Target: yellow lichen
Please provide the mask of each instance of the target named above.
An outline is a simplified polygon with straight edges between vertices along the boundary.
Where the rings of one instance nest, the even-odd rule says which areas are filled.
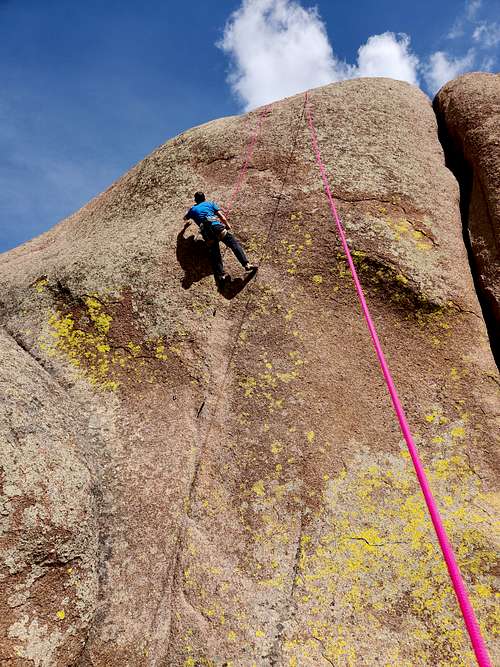
[[[274,441],[271,445],[270,449],[273,454],[277,454],[281,452],[283,448],[283,444],[282,443],[278,441]]]
[[[245,397],[249,397],[253,395],[255,388],[257,385],[257,381],[252,377],[248,377],[239,383],[239,386],[244,389],[244,393]]]
[[[165,345],[160,341],[158,341],[158,342],[155,349],[155,357],[158,359],[162,360],[166,360],[169,358],[168,357],[165,352]]]
[[[134,357],[138,356],[141,352],[141,346],[134,343],[135,342],[130,341],[127,343],[127,347],[130,351],[133,357]]]
[[[356,620],[361,616],[376,626],[375,610],[396,618],[400,614],[401,589],[410,612],[406,617],[407,631],[414,641],[414,664],[398,659],[400,635],[391,631],[384,637],[387,665],[431,664],[440,667],[459,665],[473,667],[473,658],[464,635],[454,596],[423,499],[409,464],[402,465],[393,457],[387,457],[387,461],[368,464],[357,461],[348,472],[332,480],[325,475],[328,492],[322,521],[324,528],[320,534],[304,535],[300,541],[296,598],[303,626],[309,631],[285,646],[300,661],[311,637],[322,645],[322,655],[335,664],[356,664],[358,647],[368,648]],[[477,479],[463,456],[457,454],[449,458],[433,458],[427,467],[429,479],[442,509],[444,522],[455,546],[459,563],[466,577],[482,577],[470,592],[487,638],[494,628],[495,600],[489,571],[495,562],[495,549],[488,545],[487,533],[480,532],[487,517],[474,509],[473,499],[478,495]],[[324,622],[324,609],[329,607],[335,601],[336,622]],[[401,461],[409,461],[405,451]]]
[[[252,491],[258,496],[264,496],[265,492],[263,480],[259,480],[259,481],[255,483],[252,487]]]
[[[94,297],[88,297],[84,299],[87,306],[88,314],[98,332],[104,335],[108,333],[112,319],[111,316],[103,312],[103,305],[99,300]]]
[[[118,372],[126,368],[135,373],[135,381],[142,382],[140,375],[145,364],[142,353],[142,346],[134,341],[128,341],[125,351],[114,343],[111,330],[112,316],[105,311],[105,303],[95,295],[84,297],[85,310],[73,312],[62,312],[58,309],[49,316],[49,334],[40,337],[38,344],[40,349],[51,357],[61,353],[75,369],[78,375],[86,378],[91,385],[109,391],[116,391],[120,385],[123,374]],[[154,357],[161,360],[167,359],[162,342],[159,339]],[[147,381],[151,382],[155,379],[150,376]],[[146,345],[152,345],[147,340]]]
[[[41,293],[45,291],[45,288],[48,283],[48,282],[47,278],[40,278],[34,282],[32,286],[38,293]]]

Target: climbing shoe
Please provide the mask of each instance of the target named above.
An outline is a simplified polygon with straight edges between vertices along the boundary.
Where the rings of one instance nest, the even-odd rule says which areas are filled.
[[[258,267],[257,265],[252,265],[254,264],[247,263],[244,268],[246,272],[253,272],[257,271]]]

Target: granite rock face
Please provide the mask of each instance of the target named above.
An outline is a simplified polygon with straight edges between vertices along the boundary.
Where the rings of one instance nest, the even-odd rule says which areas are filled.
[[[82,424],[73,401],[45,370],[2,329],[0,335],[0,383],[2,394],[0,406],[1,469],[0,571],[0,655],[2,664],[70,665],[80,655],[87,638],[97,601],[98,583],[97,569],[98,539],[97,507],[90,470],[81,457],[78,445]]]
[[[450,158],[450,164],[462,185],[463,215],[473,258],[477,283],[487,315],[492,337],[500,331],[500,118],[500,74],[474,73],[464,75],[445,85],[435,98],[435,109],[443,131],[444,139]],[[498,362],[500,358],[500,350],[497,338],[495,351]]]
[[[196,189],[222,204],[229,199],[259,112],[214,121],[169,140],[85,207],[38,238],[0,257],[1,350],[6,359],[19,359],[18,381],[49,399],[40,420],[46,436],[29,440],[35,452],[47,441],[61,457],[20,484],[17,502],[26,504],[42,483],[72,501],[65,517],[58,514],[49,527],[55,534],[60,517],[68,531],[56,548],[60,563],[86,561],[85,596],[58,602],[71,584],[64,568],[50,569],[54,582],[30,604],[29,584],[25,584],[25,608],[16,607],[17,571],[5,571],[2,585],[8,592],[1,640],[7,665],[234,665],[427,665],[474,664],[455,598],[397,425],[331,220],[304,118],[304,97],[299,95],[274,104],[264,123],[242,188],[231,212],[232,228],[260,269],[250,280],[227,252],[224,263],[233,278],[222,292],[215,287],[204,243],[181,221]],[[498,379],[462,239],[458,183],[446,166],[431,102],[415,86],[385,79],[362,79],[319,88],[310,93],[320,145],[373,317],[492,654],[495,572],[494,516],[498,505]],[[28,574],[39,556],[16,545],[19,567]],[[14,507],[6,506],[6,542],[22,539],[13,522]],[[29,638],[17,628],[46,625],[45,638]],[[7,410],[3,427],[10,430],[17,417]],[[35,417],[26,409],[22,421],[31,427]],[[60,647],[41,659],[48,644]],[[65,619],[53,618],[64,603]],[[61,631],[72,621],[74,634]],[[72,532],[80,519],[83,532]]]

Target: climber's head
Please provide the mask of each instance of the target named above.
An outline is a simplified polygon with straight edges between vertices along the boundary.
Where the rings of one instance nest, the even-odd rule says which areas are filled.
[[[194,199],[197,205],[198,204],[202,202],[205,201],[205,195],[203,192],[199,191],[194,194]]]

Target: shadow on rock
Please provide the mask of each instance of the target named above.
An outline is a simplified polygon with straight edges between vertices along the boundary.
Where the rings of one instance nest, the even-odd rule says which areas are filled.
[[[185,225],[177,236],[177,240],[176,257],[185,274],[181,282],[183,289],[189,289],[193,283],[195,283],[208,276],[213,274],[210,258],[207,246],[205,242],[202,238],[192,234],[184,236],[188,225]],[[248,282],[255,276],[255,272],[246,274],[244,278],[233,278],[217,285],[219,293],[225,298],[229,300],[233,298],[242,291]]]
[[[256,274],[256,272],[251,272],[253,273],[246,274],[244,278],[236,278],[225,281],[223,284],[218,285],[218,290],[221,295],[226,299],[230,300],[239,294],[244,288],[247,284]]]
[[[203,240],[194,235],[185,236],[186,224],[181,230],[177,236],[177,240],[176,257],[185,274],[181,282],[183,289],[189,289],[192,284],[212,274],[212,269],[207,247]]]

